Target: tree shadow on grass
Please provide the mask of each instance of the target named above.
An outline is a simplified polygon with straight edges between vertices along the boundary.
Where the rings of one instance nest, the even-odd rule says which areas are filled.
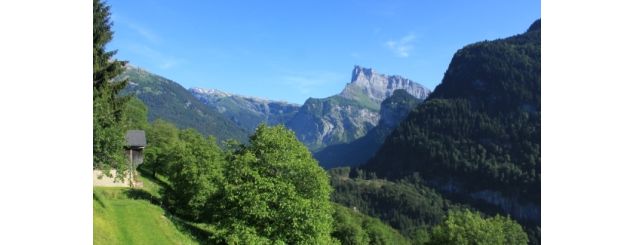
[[[186,219],[177,216],[171,213],[167,204],[164,204],[164,200],[160,197],[154,195],[143,189],[133,189],[126,189],[124,192],[126,196],[132,199],[146,200],[155,205],[161,207],[164,211],[167,218],[181,231],[188,234],[193,239],[202,244],[215,244],[209,239],[212,234],[211,232],[196,226]],[[170,185],[162,180],[154,177],[150,171],[142,167],[137,169],[140,175],[162,187],[161,192],[169,191]]]
[[[97,202],[102,208],[106,208],[106,207],[103,201],[99,196],[94,193],[96,192],[93,192],[93,201],[97,201]]]
[[[155,177],[150,170],[146,169],[146,167],[142,166],[136,168],[140,175],[150,180],[160,186],[164,188],[164,189],[169,188],[169,184],[162,180]]]
[[[153,204],[161,207],[164,211],[167,218],[171,220],[174,225],[180,230],[187,233],[194,239],[201,244],[212,244],[209,238],[212,234],[211,232],[193,225],[189,222],[170,213],[168,207],[164,206],[162,200],[159,198],[142,189],[128,189],[123,192],[130,198],[142,200],[146,200]]]
[[[176,225],[179,230],[189,233],[192,237],[194,239],[201,244],[215,244],[209,238],[213,235],[210,231],[200,228],[190,223],[175,216],[167,214],[168,218]]]
[[[158,206],[162,206],[162,202],[161,199],[153,195],[147,191],[142,189],[128,189],[124,191],[124,192],[126,196],[132,199],[135,199],[146,200],[153,204]]]

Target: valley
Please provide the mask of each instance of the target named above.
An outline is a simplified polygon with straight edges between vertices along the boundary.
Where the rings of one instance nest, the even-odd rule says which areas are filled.
[[[455,51],[437,87],[429,88],[404,76],[353,64],[350,79],[322,81],[316,84],[337,84],[339,93],[314,98],[309,94],[301,105],[276,98],[264,98],[220,90],[214,83],[189,87],[190,81],[175,81],[167,70],[154,71],[112,58],[115,52],[105,52],[105,45],[112,37],[106,8],[94,8],[97,26],[94,47],[93,120],[93,170],[116,173],[114,177],[131,178],[130,187],[93,187],[93,240],[98,244],[541,244],[541,28],[539,19],[511,36],[465,44]],[[400,58],[408,58],[414,36],[410,34],[399,40],[386,41],[385,46]],[[137,144],[131,144],[131,130],[140,137]],[[127,169],[132,170],[130,176],[120,176]],[[421,64],[418,69],[429,69]]]

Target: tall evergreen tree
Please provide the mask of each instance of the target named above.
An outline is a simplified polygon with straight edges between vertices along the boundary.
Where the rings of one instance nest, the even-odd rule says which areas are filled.
[[[110,11],[109,7],[102,0],[94,0],[93,9],[93,168],[105,170],[106,175],[110,175],[110,169],[114,168],[118,170],[118,177],[123,178],[122,173],[126,166],[125,158],[121,155],[124,144],[124,128],[123,121],[125,105],[130,97],[120,96],[117,94],[127,85],[127,81],[112,81],[115,77],[123,72],[126,62],[113,59],[113,57],[116,51],[106,51],[105,47],[108,42],[112,40],[113,33],[111,30]]]

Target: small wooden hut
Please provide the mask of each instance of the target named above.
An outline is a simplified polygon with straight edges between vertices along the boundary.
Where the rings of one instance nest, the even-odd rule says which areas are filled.
[[[125,137],[126,141],[125,149],[125,153],[134,170],[137,167],[143,163],[143,150],[147,144],[144,130],[128,130]]]

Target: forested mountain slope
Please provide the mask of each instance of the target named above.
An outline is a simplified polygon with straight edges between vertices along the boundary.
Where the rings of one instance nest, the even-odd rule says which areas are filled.
[[[165,78],[151,73],[139,68],[127,66],[123,74],[117,79],[129,79],[129,85],[124,89],[124,94],[130,94],[135,96],[141,100],[148,108],[148,118],[151,122],[157,119],[162,119],[173,123],[180,128],[194,128],[205,135],[213,135],[220,141],[230,139],[236,139],[240,141],[246,141],[247,136],[247,132],[225,117],[215,110],[204,104],[196,98],[187,90],[177,83]]]
[[[398,179],[418,171],[427,184],[445,193],[470,203],[488,205],[519,220],[540,223],[540,80],[540,48],[541,38],[539,19],[525,33],[500,40],[479,42],[465,47],[456,52],[441,83],[423,104],[414,109],[386,140],[375,156],[361,168],[374,172],[380,177]]]
[[[346,166],[357,166],[367,161],[374,154],[394,128],[401,122],[415,106],[423,101],[413,96],[403,89],[393,91],[393,95],[384,100],[381,104],[379,124],[362,137],[349,143],[331,145],[315,153],[314,156],[319,162],[322,167],[327,168]]]

